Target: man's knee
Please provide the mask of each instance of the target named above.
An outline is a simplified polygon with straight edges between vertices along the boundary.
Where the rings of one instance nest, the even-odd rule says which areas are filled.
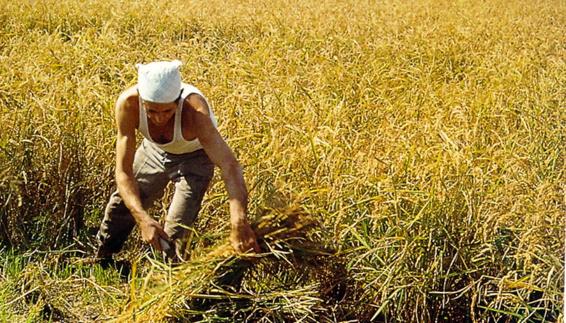
[[[112,217],[116,215],[121,215],[128,212],[129,211],[117,191],[110,196],[110,198],[108,204],[106,205],[105,212],[105,217]]]
[[[185,238],[189,229],[194,223],[196,219],[197,213],[191,210],[193,212],[186,212],[189,213],[179,217],[169,217],[166,221],[164,228],[164,230],[167,234],[172,240],[177,240]]]
[[[116,191],[111,196],[105,210],[105,213],[98,232],[96,236],[99,244],[99,249],[106,253],[112,254],[119,251],[135,225],[135,220]]]

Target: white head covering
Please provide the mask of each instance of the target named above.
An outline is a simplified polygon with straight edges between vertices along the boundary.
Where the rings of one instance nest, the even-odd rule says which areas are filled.
[[[178,60],[172,61],[160,61],[147,64],[136,64],[138,71],[138,90],[141,97],[144,100],[157,103],[167,103],[175,101],[179,97],[181,90],[181,79],[179,67],[183,64]]]

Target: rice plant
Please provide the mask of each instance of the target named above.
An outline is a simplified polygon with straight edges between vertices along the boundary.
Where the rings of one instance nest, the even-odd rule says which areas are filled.
[[[0,0],[0,264],[0,321],[306,321],[396,321],[553,322],[563,320],[565,200],[564,152],[566,128],[566,4],[562,1],[452,1],[436,0],[336,1],[220,1],[42,0],[15,2]],[[145,247],[136,231],[118,258],[132,264],[129,274],[87,263],[94,249],[94,235],[114,183],[114,102],[121,91],[136,82],[135,63],[179,58],[184,81],[196,85],[208,98],[219,121],[219,129],[241,161],[250,193],[249,216],[261,237],[262,253],[250,258],[235,256],[227,245],[228,221],[227,197],[222,181],[215,177],[191,236],[189,261],[172,267]],[[168,199],[151,210],[157,218],[162,215]]]

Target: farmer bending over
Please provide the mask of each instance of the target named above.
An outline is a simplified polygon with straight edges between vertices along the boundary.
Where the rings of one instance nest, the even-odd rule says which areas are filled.
[[[117,100],[115,110],[117,130],[116,155],[116,177],[117,191],[112,194],[97,236],[99,243],[97,258],[107,259],[120,250],[136,223],[140,229],[143,240],[158,250],[168,252],[168,256],[183,258],[184,246],[183,239],[187,234],[187,229],[195,220],[200,209],[202,200],[213,175],[215,165],[220,167],[229,198],[231,230],[230,241],[236,252],[259,251],[255,235],[246,218],[247,192],[241,168],[233,153],[216,129],[216,119],[203,94],[195,87],[181,82],[180,71],[181,61],[155,62],[144,65],[138,64],[138,84],[124,91]],[[174,183],[175,190],[163,229],[146,211],[163,193],[166,186],[170,181]],[[136,128],[144,138],[136,151]]]

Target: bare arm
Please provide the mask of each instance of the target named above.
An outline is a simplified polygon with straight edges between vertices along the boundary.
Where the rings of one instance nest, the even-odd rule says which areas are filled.
[[[161,246],[159,242],[160,237],[167,240],[169,239],[159,224],[147,214],[142,205],[138,186],[133,173],[133,163],[135,154],[136,144],[135,131],[137,123],[137,114],[131,111],[137,107],[132,107],[123,95],[117,100],[115,111],[117,131],[116,152],[116,167],[115,174],[118,191],[126,206],[130,211],[141,231],[143,240],[151,244],[159,250],[161,250]]]
[[[260,251],[255,235],[248,222],[246,214],[247,210],[248,195],[241,167],[234,155],[232,151],[220,135],[214,126],[209,116],[209,112],[207,104],[203,97],[197,94],[191,94],[188,99],[191,106],[196,112],[194,115],[194,124],[197,131],[197,136],[209,158],[221,169],[222,178],[225,184],[229,197],[231,230],[231,234],[230,238],[233,246],[238,252],[245,252],[251,249],[257,252]]]
[[[127,101],[121,98],[117,102],[115,111],[117,132],[116,151],[116,161],[115,176],[119,194],[138,223],[142,221],[146,215],[141,203],[138,186],[133,174],[133,163],[136,146],[135,130],[136,120],[132,113],[128,113],[131,108],[127,106]]]

